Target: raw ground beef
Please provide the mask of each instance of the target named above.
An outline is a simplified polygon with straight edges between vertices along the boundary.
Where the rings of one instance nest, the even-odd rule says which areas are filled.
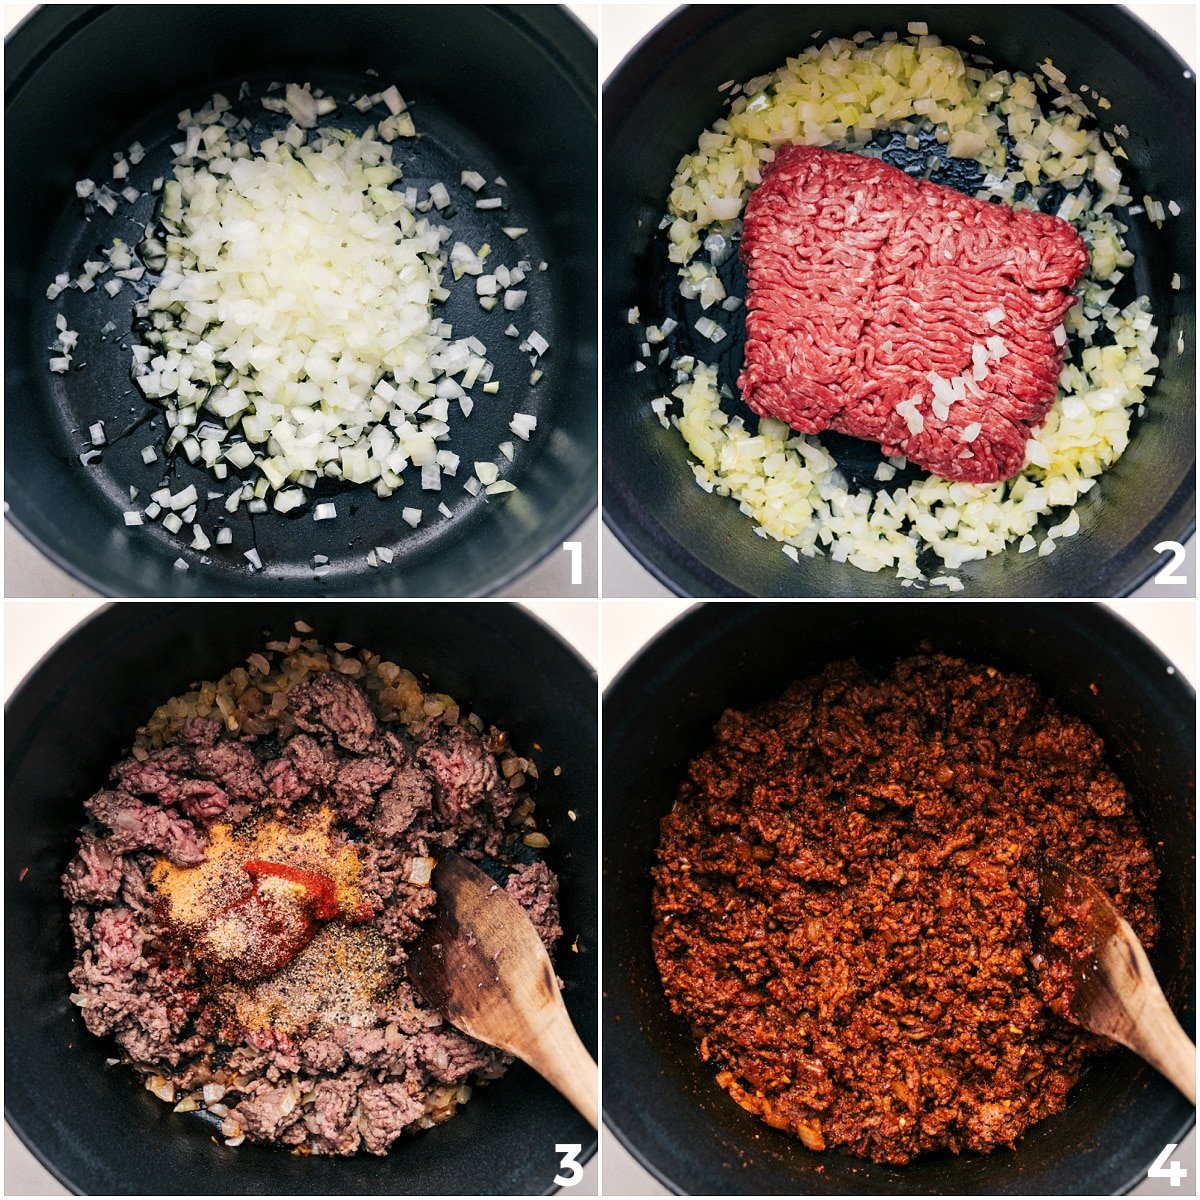
[[[520,844],[533,825],[533,803],[524,788],[537,767],[508,748],[506,736],[461,712],[449,697],[425,692],[412,675],[366,651],[345,654],[296,637],[213,683],[167,702],[140,732],[131,756],[113,767],[109,784],[85,802],[92,819],[62,879],[77,951],[72,997],[92,1034],[112,1036],[161,1098],[214,1112],[232,1145],[243,1136],[324,1154],[385,1153],[400,1134],[445,1120],[469,1094],[468,1085],[498,1078],[509,1061],[503,1054],[451,1029],[421,1004],[404,977],[405,949],[437,901],[433,888],[409,878],[415,866],[443,846],[508,869],[508,890],[528,912],[549,950],[560,935],[556,877]],[[372,1022],[285,1029],[275,1017],[255,1028],[240,1026],[217,989],[230,985],[168,918],[167,901],[151,879],[164,860],[183,868],[206,862],[215,824],[245,829],[261,821],[296,822],[321,803],[336,813],[335,842],[359,860],[365,909],[354,916],[382,936],[390,984]],[[256,903],[258,879],[247,875],[246,896]]]
[[[829,429],[878,444],[947,479],[991,483],[1021,471],[1027,439],[1042,423],[1056,396],[1063,350],[1054,339],[1089,257],[1073,226],[1053,216],[974,199],[946,186],[918,180],[875,158],[790,144],[781,148],[745,208],[741,254],[749,282],[745,360],[738,386],[752,411],[780,419],[802,434],[816,434]],[[999,336],[1006,351],[940,418],[934,408],[931,371],[950,381],[972,374],[974,349]],[[911,398],[917,401],[916,419],[896,410]],[[994,325],[986,316],[999,308],[1004,316]]]
[[[756,711],[723,714],[712,746],[691,763],[673,810],[664,818],[654,877],[654,953],[672,1009],[687,1019],[720,1083],[738,1104],[817,1151],[833,1146],[875,1161],[902,1164],[925,1152],[1009,1148],[1030,1125],[1063,1109],[1086,1057],[1112,1045],[1058,1018],[1046,1002],[1030,933],[1040,913],[1040,855],[1049,854],[1080,869],[1108,894],[1148,947],[1158,932],[1154,895],[1159,873],[1124,787],[1105,762],[1103,742],[1088,725],[1064,714],[1028,679],[940,655],[921,654],[879,676],[851,662],[835,663]]]

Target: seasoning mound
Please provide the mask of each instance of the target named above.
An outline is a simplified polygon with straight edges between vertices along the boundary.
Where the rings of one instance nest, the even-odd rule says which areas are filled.
[[[72,998],[91,1034],[113,1037],[150,1090],[182,1112],[204,1109],[218,1119],[227,1143],[272,1142],[314,1154],[386,1153],[399,1136],[448,1119],[476,1085],[501,1076],[509,1058],[447,1026],[419,1002],[405,975],[406,949],[437,902],[430,875],[437,850],[446,846],[489,866],[528,913],[550,950],[559,936],[556,878],[527,848],[536,828],[528,785],[537,778],[537,764],[510,749],[507,736],[379,655],[297,636],[272,643],[218,681],[204,682],[160,707],[138,733],[129,757],[114,765],[108,785],[84,803],[92,819],[62,880],[76,947]]]
[[[1039,857],[1045,853],[1075,866],[1102,887],[1148,947],[1159,931],[1153,896],[1159,874],[1122,783],[1105,763],[1103,743],[1086,724],[1063,713],[1030,679],[924,652],[876,676],[853,662],[836,663],[755,711],[722,715],[713,745],[691,763],[676,804],[664,820],[654,877],[654,953],[672,1010],[688,1020],[719,1083],[738,1104],[817,1151],[835,1147],[877,1162],[900,1164],[936,1150],[988,1152],[1014,1143],[1030,1126],[1063,1108],[1085,1060],[1111,1044],[1066,1023],[1050,1010],[1040,989],[1030,930],[1040,915]]]

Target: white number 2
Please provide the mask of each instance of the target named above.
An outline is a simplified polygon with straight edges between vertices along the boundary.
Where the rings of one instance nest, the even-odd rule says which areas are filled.
[[[1186,585],[1188,581],[1187,577],[1176,573],[1186,562],[1186,550],[1180,543],[1173,541],[1165,541],[1158,544],[1154,547],[1155,554],[1171,554],[1171,559],[1157,573],[1154,578],[1154,583],[1169,585]]]
[[[555,1152],[561,1155],[561,1163],[562,1173],[555,1176],[553,1182],[560,1187],[572,1187],[579,1182],[583,1174],[583,1169],[578,1160],[578,1156],[582,1148],[581,1144],[555,1144]],[[1168,1148],[1168,1152],[1174,1149],[1174,1146]]]
[[[1170,1162],[1167,1166],[1163,1165],[1165,1161],[1177,1148],[1177,1144],[1167,1144],[1148,1171],[1148,1177],[1169,1179],[1171,1187],[1179,1187],[1183,1179],[1187,1177],[1187,1170],[1177,1161]]]

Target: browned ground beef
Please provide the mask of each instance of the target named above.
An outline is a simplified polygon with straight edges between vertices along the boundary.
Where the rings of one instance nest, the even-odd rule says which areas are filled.
[[[851,662],[836,663],[752,713],[725,712],[711,747],[692,762],[673,810],[664,820],[654,877],[654,952],[672,1008],[690,1021],[704,1059],[719,1067],[718,1081],[740,1105],[816,1149],[838,1147],[875,1161],[902,1164],[928,1151],[1009,1147],[1031,1124],[1062,1109],[1086,1057],[1110,1045],[1056,1018],[1042,999],[1030,938],[1039,903],[1038,856],[1045,851],[1095,878],[1148,946],[1158,930],[1153,897],[1159,874],[1124,787],[1105,763],[1103,743],[1087,725],[1062,713],[1028,678],[924,653],[878,676]]]
[[[414,867],[445,846],[509,869],[508,891],[527,909],[548,949],[559,936],[556,877],[522,845],[533,826],[533,803],[524,788],[537,766],[509,749],[506,735],[461,711],[451,698],[425,691],[412,675],[366,651],[332,650],[296,636],[224,677],[166,703],[139,733],[131,755],[113,767],[109,785],[85,802],[92,819],[62,880],[78,956],[70,977],[87,1029],[112,1037],[164,1099],[214,1111],[228,1137],[278,1142],[322,1154],[384,1153],[400,1134],[446,1119],[466,1096],[465,1086],[498,1078],[509,1059],[448,1027],[420,1003],[404,976],[406,948],[437,901],[433,887],[409,879]],[[385,948],[378,968],[388,983],[370,1020],[298,1028],[273,1015],[248,1027],[226,1001],[228,983],[169,919],[165,898],[154,882],[164,859],[183,868],[205,863],[219,830],[301,826],[321,804],[334,810],[334,848],[351,849],[365,906],[352,917]]]

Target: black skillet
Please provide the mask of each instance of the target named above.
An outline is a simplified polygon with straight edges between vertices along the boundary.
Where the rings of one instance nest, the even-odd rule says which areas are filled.
[[[11,521],[45,553],[89,586],[112,595],[469,595],[496,591],[559,543],[595,502],[595,39],[560,6],[456,5],[179,5],[43,6],[18,28],[6,47],[6,497]],[[320,498],[335,500],[339,519],[315,524],[309,510],[227,517],[219,500],[202,504],[199,519],[209,536],[227,523],[235,539],[200,554],[156,524],[125,528],[131,484],[143,506],[164,477],[163,460],[147,467],[141,449],[163,437],[163,416],[130,383],[128,366],[133,292],[127,287],[115,298],[72,290],[54,304],[45,299],[46,284],[61,270],[73,273],[115,235],[129,240],[154,207],[151,195],[85,222],[73,182],[109,179],[113,154],[139,139],[151,152],[130,178],[142,189],[166,172],[179,109],[200,107],[218,89],[233,100],[247,79],[256,97],[239,105],[263,129],[275,122],[256,99],[271,81],[310,81],[342,99],[395,82],[410,104],[421,138],[397,143],[407,186],[445,181],[454,202],[456,235],[475,247],[486,241],[494,248],[490,264],[530,259],[535,270],[525,306],[515,313],[481,311],[468,278],[438,310],[461,337],[473,332],[485,342],[502,386],[496,398],[480,394],[470,420],[451,412],[452,448],[463,463],[440,493],[422,492],[416,469],[389,501],[364,488],[322,486]],[[520,490],[485,502],[462,487],[474,461],[497,461]],[[58,311],[80,335],[76,364],[66,376],[50,375],[46,366]],[[529,359],[503,331],[512,320],[525,336],[535,327],[550,343],[543,380],[531,387]],[[201,496],[233,489],[177,455],[165,474],[175,490],[194,482]],[[478,195],[504,197],[503,209],[479,211],[459,175],[477,169],[490,182]],[[96,419],[114,439],[98,462],[79,462]],[[507,430],[515,411],[535,413],[539,426],[527,445]],[[365,558],[376,545],[393,550],[393,563],[372,570]],[[342,102],[337,118],[357,130],[369,120]],[[405,505],[423,510],[416,530],[400,518]],[[266,569],[254,573],[243,552],[256,547]],[[511,466],[496,448],[512,440],[518,450]],[[530,233],[513,242],[500,227],[527,226]]]
[[[1088,1067],[1063,1113],[1032,1127],[1012,1152],[927,1156],[903,1168],[878,1165],[831,1151],[816,1155],[742,1111],[717,1085],[684,1022],[670,1014],[652,957],[649,873],[660,819],[670,807],[689,760],[711,742],[713,725],[724,709],[756,705],[777,696],[788,683],[846,656],[883,667],[927,640],[937,649],[1031,675],[1065,708],[1092,724],[1106,742],[1109,759],[1130,790],[1162,871],[1158,900],[1163,933],[1150,958],[1174,1010],[1186,1027],[1195,1028],[1195,696],[1160,652],[1109,610],[1089,604],[924,604],[707,604],[691,610],[644,648],[605,693],[603,856],[605,997],[603,1009],[605,1121],[637,1159],[673,1190],[685,1194],[939,1194],[1112,1195],[1132,1189],[1168,1143],[1180,1143],[1195,1114],[1174,1088],[1128,1051],[1117,1049]]]
[[[5,978],[5,1109],[7,1119],[42,1163],[73,1191],[83,1194],[236,1194],[447,1195],[548,1193],[561,1167],[555,1143],[580,1143],[583,1161],[594,1151],[595,1135],[554,1090],[521,1064],[475,1095],[451,1121],[398,1143],[389,1157],[306,1158],[248,1143],[232,1150],[210,1139],[211,1130],[195,1117],[178,1115],[143,1089],[128,1069],[105,1067],[113,1045],[87,1034],[68,998],[71,943],[58,881],[85,815],[82,805],[156,705],[196,680],[216,677],[262,646],[267,629],[286,638],[302,617],[328,642],[344,640],[390,655],[511,733],[514,745],[532,749],[543,769],[535,800],[552,842],[545,858],[559,877],[565,935],[555,962],[573,1020],[593,1055],[596,1051],[597,933],[596,691],[594,673],[566,644],[526,611],[508,604],[409,605],[264,603],[112,605],[79,627],[41,661],[10,700],[6,713]]]
[[[684,443],[676,430],[660,428],[649,401],[674,387],[672,371],[656,364],[635,375],[641,333],[626,321],[631,305],[653,322],[677,308],[677,282],[657,229],[676,164],[722,111],[721,84],[771,71],[805,46],[863,30],[904,32],[909,21],[924,20],[944,42],[986,54],[1000,66],[1030,71],[1048,55],[1073,83],[1087,82],[1111,101],[1105,127],[1126,124],[1132,192],[1177,201],[1183,214],[1156,231],[1144,216],[1134,219],[1130,238],[1139,260],[1118,300],[1148,294],[1161,328],[1155,348],[1164,365],[1128,451],[1079,505],[1082,530],[1046,558],[1012,552],[967,565],[961,573],[969,596],[1118,595],[1131,593],[1164,561],[1153,548],[1168,538],[1184,543],[1194,528],[1195,497],[1194,78],[1183,62],[1147,28],[1119,6],[991,5],[962,6],[814,5],[694,6],[679,9],[632,51],[605,84],[603,273],[604,383],[604,501],[606,522],[641,563],[676,593],[701,596],[910,596],[888,571],[873,575],[823,557],[791,563],[773,540],[760,539],[732,500],[706,495],[695,486]],[[822,437],[849,477],[873,489],[879,448],[836,435]],[[736,379],[743,338],[733,335],[715,353],[710,342],[695,339],[705,361],[722,360],[722,378]],[[746,290],[735,260],[725,271],[736,295]],[[741,328],[741,315],[719,314],[725,327]],[[935,178],[963,187],[971,181],[945,172]],[[693,352],[682,335],[672,351]],[[982,49],[967,42],[971,33],[986,39]],[[698,302],[676,317],[699,316]],[[1181,291],[1169,287],[1175,272],[1182,276]],[[909,167],[901,155],[889,154],[896,166]]]

